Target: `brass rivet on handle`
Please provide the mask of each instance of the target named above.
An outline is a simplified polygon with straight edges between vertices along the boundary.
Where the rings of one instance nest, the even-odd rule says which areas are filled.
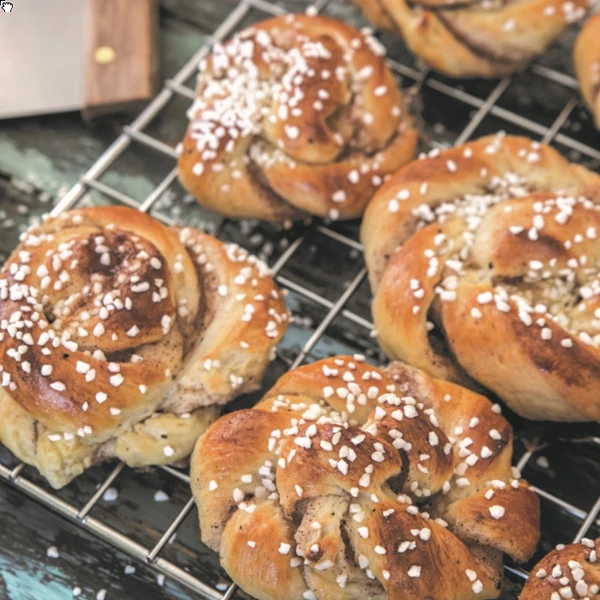
[[[108,46],[99,46],[94,52],[94,60],[99,64],[107,64],[111,62],[115,59],[116,55],[115,51],[112,47]]]

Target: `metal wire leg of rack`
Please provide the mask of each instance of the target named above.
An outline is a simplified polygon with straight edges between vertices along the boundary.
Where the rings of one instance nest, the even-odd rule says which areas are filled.
[[[176,151],[171,147],[143,131],[175,96],[192,101],[196,93],[185,84],[194,74],[201,59],[209,52],[210,44],[225,38],[235,31],[251,10],[259,11],[266,17],[284,12],[280,7],[266,0],[243,0],[226,18],[202,47],[172,79],[168,79],[160,92],[145,109],[121,134],[59,202],[51,213],[56,215],[75,206],[89,190],[96,190],[114,202],[133,207],[145,212],[150,210],[177,179],[175,167],[141,203],[99,180],[133,141],[176,160]],[[54,511],[69,519],[135,559],[149,563],[159,572],[211,600],[229,600],[236,591],[233,583],[223,592],[215,589],[159,555],[193,508],[193,498],[189,499],[153,547],[146,547],[90,515],[92,509],[123,470],[123,464],[117,465],[81,509],[51,493],[29,480],[22,474],[23,463],[11,469],[0,463],[0,478]],[[568,75],[541,65],[533,65],[529,68],[535,75],[569,90],[570,98],[550,126],[538,123],[498,105],[498,101],[511,83],[511,77],[502,78],[484,99],[448,84],[428,72],[424,72],[390,59],[391,68],[401,76],[420,81],[421,85],[462,103],[474,111],[469,121],[453,142],[460,145],[472,137],[486,117],[493,116],[508,124],[517,126],[544,143],[555,142],[590,159],[600,161],[600,151],[564,133],[563,127],[578,104],[576,81]],[[302,245],[303,237],[297,237],[272,266],[278,283],[322,307],[327,312],[291,364],[292,369],[303,362],[335,319],[340,316],[369,332],[373,329],[373,323],[345,307],[367,275],[364,267],[357,273],[345,290],[336,300],[326,298],[282,275],[281,271]],[[542,489],[534,488],[542,498],[558,506],[582,522],[573,541],[580,541],[597,521],[600,513],[600,497],[587,512]],[[352,250],[361,250],[360,243],[324,225],[315,225],[311,232],[332,238]],[[187,483],[190,477],[175,469],[161,466],[164,472]],[[521,470],[528,464],[534,451],[530,449],[523,454],[516,467]],[[528,574],[522,569],[507,567],[514,575],[526,579]],[[317,10],[323,9],[330,0],[321,0],[314,5]],[[600,446],[600,438],[594,437],[591,442]],[[171,220],[161,215],[164,222],[171,225]]]

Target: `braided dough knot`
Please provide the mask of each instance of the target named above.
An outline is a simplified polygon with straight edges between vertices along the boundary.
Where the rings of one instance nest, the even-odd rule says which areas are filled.
[[[497,136],[486,138],[415,161],[397,173],[373,199],[363,221],[361,234],[374,295],[373,314],[381,345],[389,356],[409,362],[433,375],[472,386],[478,383],[492,390],[516,411],[530,419],[571,420],[600,420],[600,283],[598,279],[600,257],[597,236],[600,229],[600,178],[582,167],[567,162],[554,149],[522,138]]]
[[[581,19],[591,3],[587,0],[519,0],[515,1],[497,0],[467,0],[460,3],[446,0],[353,0],[377,27],[400,32],[412,52],[435,70],[453,77],[497,77],[509,74],[522,68],[546,50],[564,31],[569,25]]]
[[[265,266],[235,246],[227,246],[210,236],[193,229],[172,230],[146,215],[128,208],[98,207],[72,211],[29,230],[3,269],[0,279],[0,429],[0,439],[24,461],[36,466],[58,488],[92,463],[114,455],[134,466],[171,462],[187,457],[198,436],[218,415],[218,406],[259,385],[271,351],[285,329],[288,314]]]
[[[334,218],[353,218],[361,215],[367,202],[385,177],[407,162],[413,156],[417,135],[400,91],[384,60],[382,47],[372,38],[334,19],[301,15],[287,15],[256,24],[237,34],[223,45],[217,45],[203,65],[198,82],[198,96],[189,111],[190,123],[183,145],[179,162],[179,177],[185,187],[205,206],[229,216],[262,218],[275,221],[312,214]]]
[[[581,94],[595,121],[596,127],[600,127],[600,15],[596,14],[585,23],[577,39],[573,53],[574,65],[579,82]]]
[[[244,590],[260,600],[283,598],[345,599],[350,598],[442,598],[446,600],[499,597],[502,552],[523,561],[533,552],[539,536],[539,505],[534,493],[511,473],[512,428],[487,399],[454,384],[430,379],[424,373],[396,362],[382,371],[350,357],[337,357],[294,370],[283,377],[255,408],[223,416],[201,437],[194,452],[191,474],[193,491],[198,504],[203,542],[220,553],[223,566]]]
[[[571,544],[555,549],[546,556],[533,568],[519,600],[553,600],[557,598],[597,598],[600,591],[600,569],[598,563],[598,554],[600,554],[600,539],[594,540],[585,537],[580,543]]]

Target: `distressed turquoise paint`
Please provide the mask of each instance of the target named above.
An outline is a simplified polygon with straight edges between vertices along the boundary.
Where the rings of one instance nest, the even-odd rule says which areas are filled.
[[[23,562],[15,573],[15,565],[0,556],[0,575],[4,581],[9,600],[62,600],[71,595],[72,590],[65,576],[60,569],[46,564],[40,570],[40,565],[31,560],[27,560],[25,565]]]
[[[16,143],[7,136],[0,135],[0,172],[15,176],[51,194],[55,194],[61,190],[65,190],[76,181],[77,177],[74,173],[68,174],[57,169],[51,158],[41,152],[34,147],[19,148]]]

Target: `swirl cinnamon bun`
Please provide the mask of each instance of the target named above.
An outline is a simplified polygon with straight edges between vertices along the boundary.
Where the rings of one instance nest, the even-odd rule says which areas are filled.
[[[334,19],[320,16],[288,15],[261,22],[237,34],[223,45],[216,45],[202,68],[197,87],[197,98],[189,111],[190,123],[180,151],[179,178],[184,187],[203,205],[218,213],[237,218],[258,218],[273,221],[302,218],[308,215],[344,219],[359,217],[373,193],[386,177],[412,158],[417,140],[417,134],[401,91],[384,60],[382,47],[370,36]]]
[[[364,363],[362,357],[339,356],[303,366],[283,376],[255,408],[223,415],[199,440],[192,457],[191,484],[198,507],[203,541],[220,555],[222,565],[243,590],[259,600],[301,599],[454,600],[494,599],[500,596],[503,552],[522,562],[531,555],[539,538],[539,503],[534,491],[511,470],[512,430],[495,406],[484,397],[453,384],[429,378],[424,373],[397,362],[382,370]]]
[[[519,600],[554,600],[570,598],[575,598],[592,600],[600,597],[600,566],[598,562],[598,553],[600,553],[600,539],[594,540],[584,537],[580,542],[566,545],[560,545],[546,556],[533,568]]]
[[[25,462],[35,466],[54,488],[61,487],[94,463],[115,456],[132,466],[170,463],[187,457],[197,438],[218,415],[219,407],[241,393],[258,388],[272,349],[285,331],[288,316],[282,298],[264,265],[237,246],[227,245],[195,229],[170,229],[144,213],[123,207],[94,207],[67,212],[27,231],[0,274],[0,441]]]
[[[579,165],[570,163],[551,147],[524,138],[498,135],[486,137],[459,147],[434,152],[399,171],[374,198],[365,213],[361,233],[374,296],[373,313],[379,341],[388,356],[408,362],[435,376],[474,386],[478,384],[490,389],[521,415],[531,419],[562,421],[600,421],[600,260],[598,236],[600,229],[600,176]]]
[[[600,128],[600,14],[596,14],[585,23],[577,39],[574,49],[574,64],[580,87],[581,94],[593,117],[596,127]]]
[[[433,69],[452,77],[499,77],[521,69],[547,49],[563,32],[569,25],[583,17],[590,2],[586,0],[409,0],[353,0],[377,27],[396,31],[403,37],[411,51]]]

